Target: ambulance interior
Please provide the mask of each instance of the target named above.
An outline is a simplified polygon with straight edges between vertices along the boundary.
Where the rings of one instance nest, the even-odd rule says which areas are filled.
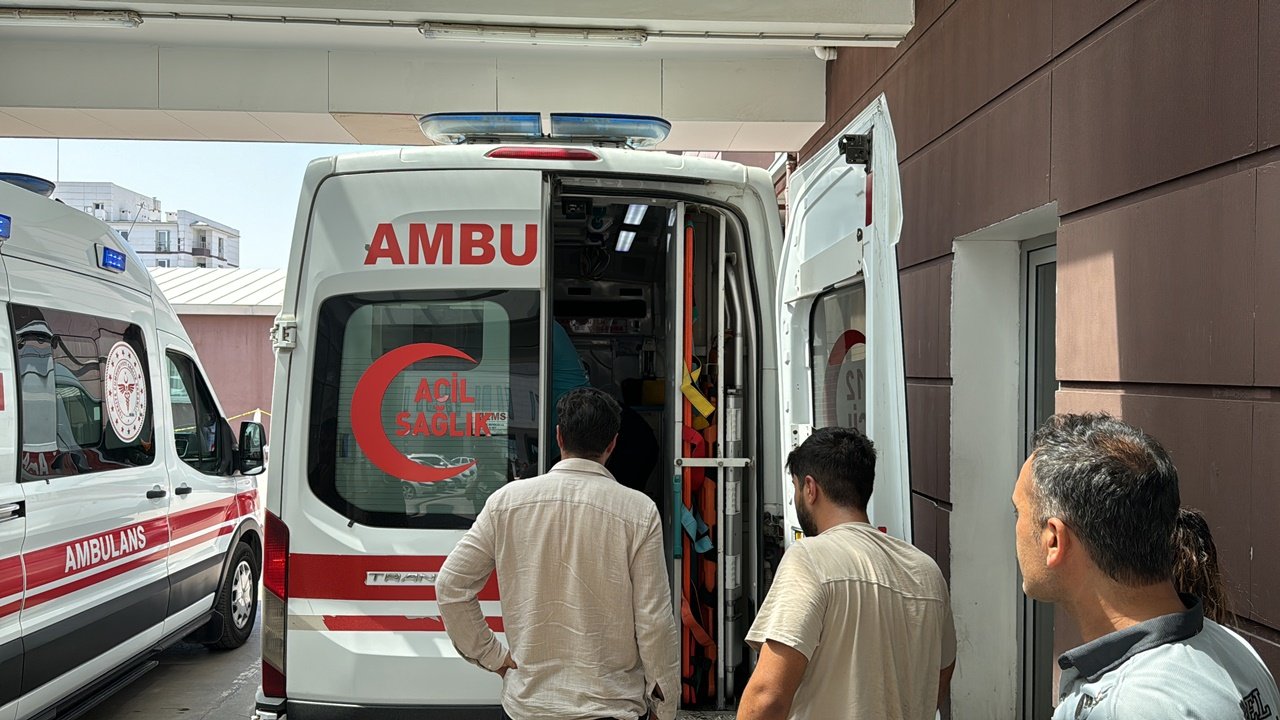
[[[746,458],[754,457],[756,361],[754,318],[760,310],[751,304],[741,227],[735,216],[715,206],[615,187],[594,188],[561,181],[552,193],[549,224],[552,239],[551,318],[567,335],[593,386],[611,393],[624,408],[623,426],[610,468],[621,483],[645,492],[655,501],[663,520],[675,610],[681,626],[683,708],[733,707],[748,676],[750,662],[744,640],[756,602],[747,596],[781,556],[781,538],[761,538],[758,475]],[[548,348],[552,363],[565,362],[563,349]],[[559,330],[550,326],[553,346]]]

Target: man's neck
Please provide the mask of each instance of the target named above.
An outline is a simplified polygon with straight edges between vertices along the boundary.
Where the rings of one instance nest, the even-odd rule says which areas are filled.
[[[1138,587],[1125,586],[1106,578],[1093,588],[1082,586],[1081,591],[1065,603],[1068,614],[1075,619],[1085,643],[1154,618],[1185,611],[1185,606],[1171,583],[1167,581]]]
[[[574,455],[576,454],[562,452],[561,460],[587,460],[601,465],[605,465],[605,458],[602,456],[596,456]]]
[[[820,534],[836,526],[849,523],[869,523],[869,518],[865,511],[837,506],[831,506],[820,512],[815,512],[814,522]]]

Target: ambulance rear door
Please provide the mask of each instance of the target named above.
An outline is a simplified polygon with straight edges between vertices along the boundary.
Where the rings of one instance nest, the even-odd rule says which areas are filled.
[[[283,671],[290,709],[307,703],[369,706],[498,706],[501,680],[461,659],[446,634],[436,604],[435,574],[492,493],[512,479],[518,467],[538,468],[542,412],[538,411],[544,331],[543,263],[544,175],[537,169],[429,169],[419,165],[382,171],[339,171],[323,179],[315,193],[303,244],[295,242],[285,315],[279,334],[297,343],[290,352],[285,437],[272,439],[275,449],[287,452],[278,510],[288,533],[287,622]],[[495,577],[478,596],[489,625],[501,634],[504,625]]]
[[[895,138],[883,95],[860,114],[853,123],[792,175],[788,226],[781,257],[778,290],[783,451],[790,452],[817,427],[855,426],[874,441],[878,454],[875,487],[869,508],[871,522],[894,536],[910,541],[912,536],[903,347],[896,250],[903,220]],[[784,485],[788,544],[801,536],[790,478],[779,469]]]

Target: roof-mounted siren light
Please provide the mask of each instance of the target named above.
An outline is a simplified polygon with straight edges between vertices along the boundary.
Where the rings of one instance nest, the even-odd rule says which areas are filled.
[[[671,123],[661,118],[652,116],[609,114],[550,114],[551,137],[555,139],[576,142],[619,144],[634,149],[652,149],[667,139],[671,130]]]
[[[541,116],[536,113],[507,113],[484,112],[480,113],[436,113],[420,116],[418,125],[425,136],[436,144],[447,145],[486,140],[536,140],[542,138]]]
[[[17,173],[0,172],[0,182],[5,182],[45,197],[51,197],[55,187],[55,183],[46,179],[27,174]]]

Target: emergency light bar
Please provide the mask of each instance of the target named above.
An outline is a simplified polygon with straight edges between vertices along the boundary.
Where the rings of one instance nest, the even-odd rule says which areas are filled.
[[[661,118],[649,116],[602,114],[550,114],[550,133],[543,135],[540,115],[533,113],[435,113],[419,117],[420,130],[436,144],[457,144],[498,140],[504,141],[584,143],[618,145],[636,149],[651,149],[667,138],[671,129],[670,123]]]
[[[532,140],[542,137],[541,120],[540,115],[533,113],[438,113],[422,116],[419,120],[420,130],[436,144],[459,144],[477,139],[489,138],[496,139],[517,139]]]
[[[606,142],[623,138],[627,146],[636,149],[650,149],[664,141],[670,133],[671,123],[661,118],[649,116],[604,114],[550,114],[551,136],[581,142],[585,141]]]

